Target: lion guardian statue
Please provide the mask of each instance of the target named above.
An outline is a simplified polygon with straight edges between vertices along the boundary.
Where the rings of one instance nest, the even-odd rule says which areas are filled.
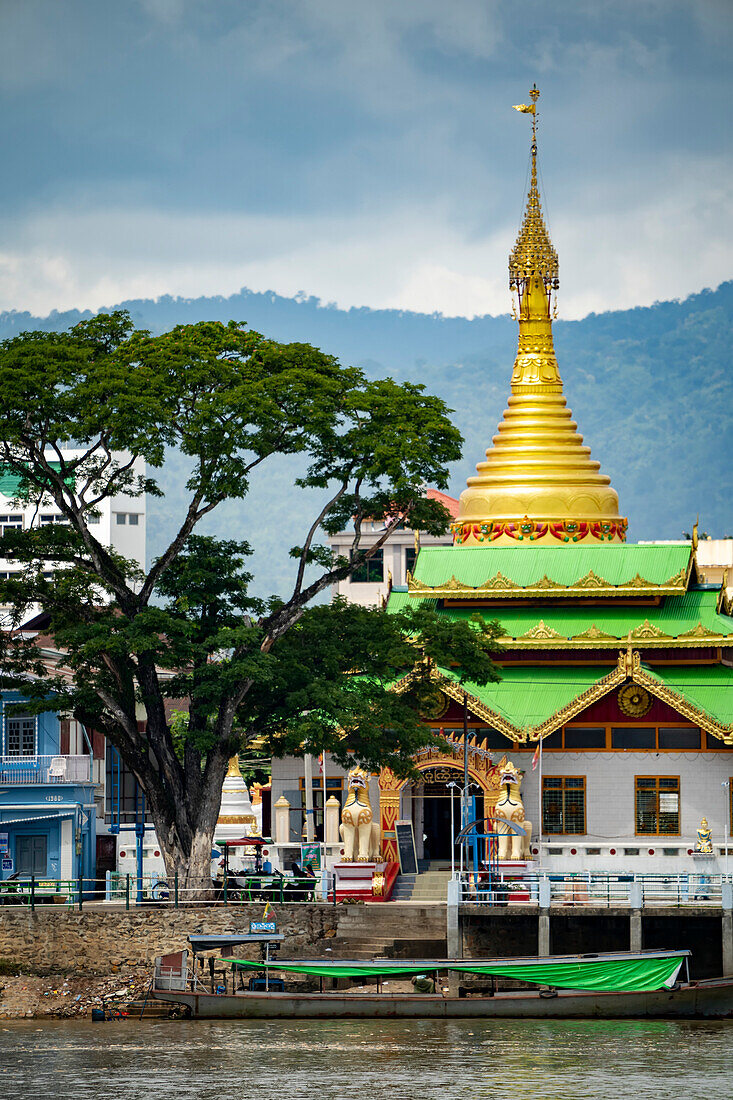
[[[344,845],[344,862],[368,862],[378,860],[380,849],[380,825],[375,821],[369,795],[369,775],[363,768],[356,766],[349,771],[347,779],[348,795],[341,816],[340,834]]]
[[[493,811],[495,832],[499,834],[498,847],[498,861],[531,859],[531,845],[532,823],[525,818],[524,807],[520,792],[523,773],[505,755],[499,763],[500,794]],[[505,826],[503,822],[515,824],[525,830],[526,835],[517,834]]]

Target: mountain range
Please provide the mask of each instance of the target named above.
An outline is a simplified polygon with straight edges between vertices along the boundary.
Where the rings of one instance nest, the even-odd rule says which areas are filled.
[[[568,403],[583,435],[619,494],[622,514],[629,516],[629,540],[674,539],[689,531],[698,513],[701,528],[717,538],[733,534],[730,475],[733,452],[733,375],[730,358],[733,312],[732,280],[686,298],[628,310],[589,315],[580,321],[554,323],[555,345]],[[510,316],[465,318],[391,310],[341,309],[304,295],[290,298],[244,290],[229,297],[173,298],[125,301],[111,308],[128,308],[136,325],[158,333],[184,322],[236,319],[279,341],[305,341],[362,368],[371,376],[418,381],[447,402],[465,439],[463,459],[453,468],[450,491],[457,496],[489,444],[505,408],[518,328]],[[250,541],[255,551],[253,565],[258,593],[284,592],[293,569],[286,550],[301,541],[318,501],[292,486],[299,460],[283,459],[264,466],[247,499],[220,507],[201,530]],[[166,497],[149,501],[148,554],[158,554],[175,529],[184,498],[185,467],[181,457],[172,453],[160,476]],[[0,335],[4,339],[28,329],[61,330],[92,314],[74,310],[41,318],[19,311],[0,312]]]

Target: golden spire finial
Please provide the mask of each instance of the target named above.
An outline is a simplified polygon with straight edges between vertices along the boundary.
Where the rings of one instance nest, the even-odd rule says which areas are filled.
[[[542,216],[537,169],[537,102],[540,93],[535,84],[530,92],[531,103],[514,105],[519,112],[532,115],[531,182],[521,228],[509,260],[510,287],[519,296],[519,336],[508,405],[485,459],[477,465],[477,475],[469,478],[452,528],[455,541],[462,545],[524,545],[624,541],[627,521],[618,513],[618,497],[579,433],[566,402],[553,344],[551,300],[559,285],[558,259]]]
[[[549,302],[550,293],[559,287],[559,266],[557,254],[553,246],[542,215],[537,173],[537,144],[536,135],[537,117],[536,102],[540,94],[535,84],[530,92],[532,105],[520,104],[513,107],[523,113],[532,113],[531,173],[530,186],[524,216],[515,245],[509,259],[510,289],[519,292],[520,304],[526,299],[532,277],[541,277]]]

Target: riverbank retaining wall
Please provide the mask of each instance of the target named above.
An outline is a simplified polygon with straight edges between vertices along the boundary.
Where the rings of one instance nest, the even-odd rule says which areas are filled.
[[[685,909],[647,909],[633,913],[628,909],[583,909],[559,907],[545,912],[549,925],[549,954],[581,954],[599,952],[655,949],[660,950],[685,948],[692,951],[691,973],[694,978],[718,977],[731,971],[725,955],[725,939],[730,937],[722,912],[701,907]],[[539,923],[542,918],[537,909],[519,907],[501,912],[477,906],[467,906],[461,911],[461,934],[463,953],[467,957],[537,955],[539,951]],[[640,942],[633,943],[632,915],[640,920]]]
[[[184,948],[190,934],[235,934],[249,931],[250,921],[262,919],[262,904],[247,906],[114,910],[89,906],[80,913],[70,909],[0,907],[0,958],[9,970],[16,966],[40,973],[79,972],[100,976],[125,966],[151,965],[155,956]],[[629,950],[689,948],[693,953],[691,971],[695,979],[733,973],[733,925],[720,910],[704,909],[591,910],[560,907],[544,913],[548,943],[541,953],[566,954]],[[302,904],[276,907],[277,930],[284,933],[283,956],[363,957],[355,948],[369,948],[374,955],[397,955],[401,958],[424,957],[426,936],[435,937],[436,926],[445,927],[448,914],[445,907],[398,905],[328,905]],[[470,957],[539,955],[542,938],[541,927],[543,916],[536,908],[518,907],[500,911],[477,906],[461,907],[458,942],[447,950]],[[259,947],[241,948],[244,957],[259,958]]]
[[[221,908],[184,909],[142,909],[126,911],[111,911],[91,907],[80,912],[71,910],[7,908],[0,910],[0,957],[6,964],[26,966],[36,971],[61,972],[83,970],[91,974],[107,974],[111,969],[129,965],[152,964],[155,956],[184,948],[190,934],[234,934],[249,931],[250,921],[262,920],[262,903],[256,905]],[[277,908],[278,931],[285,934],[288,954],[318,954],[335,935],[341,909],[320,905],[301,904]],[[259,948],[253,945],[246,957],[259,958]]]

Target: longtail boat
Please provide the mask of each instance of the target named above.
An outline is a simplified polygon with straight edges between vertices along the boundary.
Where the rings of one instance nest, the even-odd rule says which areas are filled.
[[[267,942],[263,961],[253,961],[228,954],[211,963],[209,988],[184,951],[158,958],[150,996],[173,1004],[183,1015],[195,1018],[517,1018],[730,1017],[733,1013],[733,979],[689,981],[689,950],[628,952],[489,959],[356,960],[326,959],[271,959]],[[490,989],[479,993],[456,989],[455,974],[488,979]],[[320,990],[311,992],[288,990],[281,975],[319,979]],[[236,937],[190,937],[195,952],[229,946]],[[414,978],[433,980],[437,992],[395,991],[394,981],[408,983]],[[323,988],[329,979],[333,987],[345,980],[376,982],[371,988]],[[495,983],[509,979],[534,988],[498,990]],[[251,936],[240,936],[235,943],[251,942]],[[684,965],[685,979],[679,978]]]

